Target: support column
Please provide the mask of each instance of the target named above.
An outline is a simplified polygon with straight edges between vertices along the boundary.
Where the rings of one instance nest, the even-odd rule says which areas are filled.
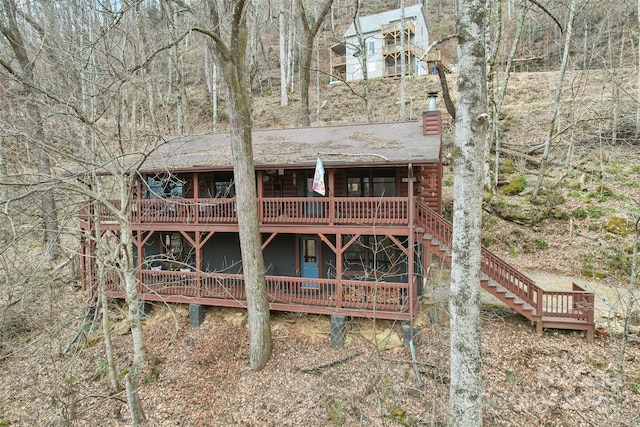
[[[189,321],[191,326],[196,327],[201,325],[204,319],[205,313],[205,306],[198,304],[189,304]]]
[[[346,316],[340,315],[332,315],[331,318],[330,343],[331,348],[336,349],[340,349],[344,344],[346,337]]]
[[[409,343],[412,339],[413,338],[415,345],[415,341],[418,334],[417,331],[418,328],[407,323],[403,323],[402,326],[403,342],[403,346],[405,347],[409,347]]]
[[[413,165],[409,162],[408,169],[408,229],[409,227],[408,242],[407,271],[407,280],[409,293],[408,297],[409,303],[410,325],[410,329],[413,330],[414,323],[415,309],[417,294],[416,283],[414,275],[415,267],[415,211],[415,200],[413,180]]]

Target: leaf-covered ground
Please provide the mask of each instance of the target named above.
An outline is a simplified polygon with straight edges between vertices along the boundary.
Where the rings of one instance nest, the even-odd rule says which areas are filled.
[[[400,347],[378,352],[369,340],[373,329],[401,334],[399,325],[385,321],[357,320],[350,321],[347,343],[338,351],[329,347],[329,320],[324,316],[274,314],[274,346],[272,359],[262,372],[253,372],[248,368],[246,316],[242,310],[209,308],[203,325],[191,328],[185,306],[155,306],[144,325],[149,362],[140,393],[151,426],[227,426],[440,425],[445,421],[448,397],[448,333],[446,311],[437,302],[425,302],[420,314],[416,353],[417,368],[425,385],[419,386],[409,349]],[[483,372],[486,425],[521,426],[635,425],[640,421],[640,343],[630,341],[622,354],[620,336],[598,337],[593,344],[575,332],[547,331],[540,337],[526,320],[499,306],[487,304],[483,311]],[[61,354],[74,334],[73,318],[55,318],[56,327],[31,335],[32,341],[0,361],[0,419],[3,425],[22,426],[45,425],[127,425],[129,419],[123,395],[109,396],[109,385],[104,373],[102,340],[89,340],[93,347],[73,346],[67,354]],[[130,335],[115,336],[119,366],[123,370],[127,359]],[[72,302],[76,295],[59,296]]]

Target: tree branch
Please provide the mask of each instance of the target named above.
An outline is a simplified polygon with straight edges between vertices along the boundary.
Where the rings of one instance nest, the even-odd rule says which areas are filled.
[[[177,38],[166,45],[159,48],[153,52],[147,57],[143,63],[133,67],[128,70],[127,69],[128,73],[132,74],[143,68],[145,68],[158,54],[171,48],[178,44],[181,41],[190,33],[190,31],[186,31]]]
[[[196,28],[192,28],[192,32],[197,32],[205,35],[211,38],[215,42],[217,52],[225,62],[226,61],[230,60],[231,54],[229,50],[222,39],[218,33],[208,30],[201,28],[194,27]]]
[[[527,0],[537,6],[539,8],[554,21],[559,29],[560,29],[561,33],[564,33],[562,26],[555,16],[543,5],[541,4],[536,0]]]

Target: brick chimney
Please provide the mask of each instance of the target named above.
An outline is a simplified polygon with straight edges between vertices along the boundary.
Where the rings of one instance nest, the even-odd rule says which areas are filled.
[[[442,135],[442,124],[441,111],[437,109],[436,102],[437,92],[428,92],[429,106],[429,111],[422,112],[423,135]]]

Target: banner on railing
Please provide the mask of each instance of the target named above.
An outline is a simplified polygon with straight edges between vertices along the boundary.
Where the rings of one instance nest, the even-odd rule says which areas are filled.
[[[324,177],[325,173],[324,167],[322,161],[320,154],[318,154],[315,171],[313,183],[312,188],[313,191],[324,196],[326,193]]]

